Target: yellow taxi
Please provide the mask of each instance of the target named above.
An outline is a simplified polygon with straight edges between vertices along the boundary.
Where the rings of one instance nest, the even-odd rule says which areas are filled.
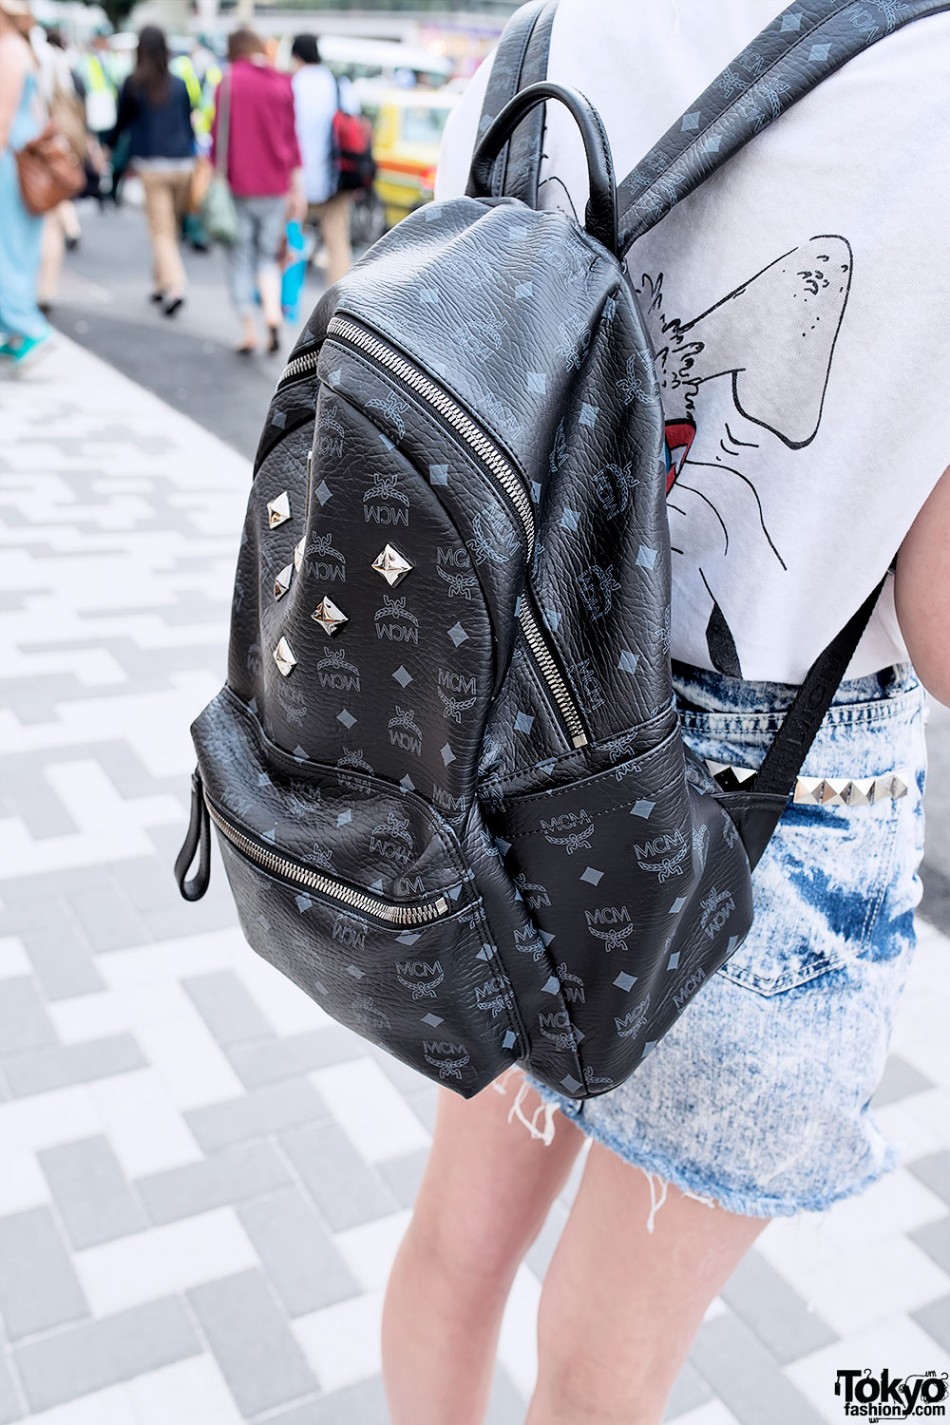
[[[373,153],[377,166],[375,189],[384,210],[386,228],[392,227],[410,212],[432,199],[441,138],[448,116],[460,97],[458,93],[444,89],[432,90],[416,88],[386,92],[375,104],[364,103],[364,111],[373,119],[374,133]]]

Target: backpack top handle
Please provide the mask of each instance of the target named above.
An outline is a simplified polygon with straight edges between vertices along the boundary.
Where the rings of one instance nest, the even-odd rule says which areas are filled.
[[[587,157],[590,195],[585,214],[585,229],[614,255],[618,253],[617,199],[611,150],[599,115],[584,95],[575,89],[545,81],[533,84],[518,92],[502,109],[479,142],[474,153],[468,189],[469,196],[483,198],[500,195],[493,194],[493,173],[497,156],[523,120],[547,100],[556,99],[568,108],[579,128]]]

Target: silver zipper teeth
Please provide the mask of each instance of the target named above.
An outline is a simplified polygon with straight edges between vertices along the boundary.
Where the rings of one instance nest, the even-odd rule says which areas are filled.
[[[525,531],[528,560],[533,550],[535,535],[534,515],[529,499],[518,476],[504,456],[459,404],[424,374],[389,346],[345,318],[333,317],[327,329],[328,338],[338,336],[357,347],[387,369],[435,409],[475,452],[478,458],[501,486],[516,509]]]
[[[351,888],[275,853],[265,850],[225,819],[210,803],[206,802],[209,815],[225,836],[243,854],[266,869],[339,902],[349,908],[402,927],[425,925],[438,919],[449,911],[448,901],[442,897],[427,905],[418,907],[394,905]]]
[[[392,373],[436,410],[470,447],[508,496],[518,513],[525,531],[528,561],[532,554],[535,538],[534,513],[521,481],[504,456],[457,402],[391,347],[346,318],[334,317],[327,327],[327,337],[338,336],[355,346]],[[525,599],[521,603],[520,622],[532,653],[560,711],[575,749],[587,745],[588,740],[574,701]],[[310,366],[317,367],[317,353],[313,352],[290,363],[281,379],[300,374]]]
[[[527,642],[545,680],[556,701],[575,748],[587,746],[588,739],[575,705],[566,684],[557,667],[525,597],[523,597],[520,604],[519,621]]]
[[[290,361],[284,369],[277,383],[277,390],[287,381],[303,375],[310,370],[316,370],[318,362],[318,351],[312,351]]]

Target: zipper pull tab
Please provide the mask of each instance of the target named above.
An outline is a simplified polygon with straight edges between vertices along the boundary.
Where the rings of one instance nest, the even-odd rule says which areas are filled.
[[[191,818],[185,839],[174,866],[176,880],[182,897],[189,902],[197,901],[203,897],[209,885],[211,841],[210,834],[210,818],[204,798],[202,779],[197,767],[192,776]],[[190,880],[185,879],[195,856],[198,852],[198,864],[195,874]]]

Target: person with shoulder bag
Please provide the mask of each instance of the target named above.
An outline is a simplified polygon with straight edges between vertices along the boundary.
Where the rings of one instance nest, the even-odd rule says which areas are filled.
[[[42,216],[27,198],[44,186],[50,171],[39,153],[32,168],[39,169],[37,186],[23,190],[22,168],[44,133],[45,119],[39,88],[38,67],[31,48],[20,27],[29,24],[29,6],[19,0],[0,0],[0,212],[0,333],[3,337],[0,356],[15,369],[24,369],[50,347],[52,330],[38,307],[36,296],[41,247]]]
[[[526,1425],[658,1424],[706,1310],[772,1217],[824,1210],[875,1183],[900,1157],[870,1110],[914,952],[923,823],[925,692],[950,703],[950,348],[930,338],[950,321],[943,84],[950,0],[798,0],[778,15],[773,0],[531,1],[517,11],[448,124],[434,203],[409,215],[319,300],[277,385],[260,440],[238,559],[226,687],[195,718],[191,822],[174,870],[184,898],[198,900],[209,884],[213,825],[247,942],[339,1021],[441,1086],[430,1159],[385,1294],[381,1346],[391,1425],[480,1425],[485,1416],[501,1322],[516,1273],[586,1142],[591,1150],[540,1293],[537,1380]],[[894,287],[895,251],[928,258]]]
[[[294,98],[289,77],[273,68],[267,60],[263,41],[251,29],[239,28],[228,37],[229,66],[219,86],[213,129],[212,161],[218,183],[225,181],[233,198],[235,230],[227,251],[230,298],[241,325],[241,337],[234,351],[248,357],[258,349],[255,315],[258,295],[267,333],[267,350],[271,355],[279,350],[282,321],[280,261],[284,250],[286,220],[305,216],[300,154],[294,124]]]
[[[162,29],[146,25],[140,33],[135,67],[121,88],[116,125],[108,141],[113,150],[123,136],[128,135],[128,164],[135,169],[143,185],[146,212],[153,255],[153,279],[151,299],[166,316],[173,317],[186,300],[186,274],[180,251],[181,222],[186,210],[195,158],[195,142],[191,103],[185,82],[170,70],[167,41]]]

